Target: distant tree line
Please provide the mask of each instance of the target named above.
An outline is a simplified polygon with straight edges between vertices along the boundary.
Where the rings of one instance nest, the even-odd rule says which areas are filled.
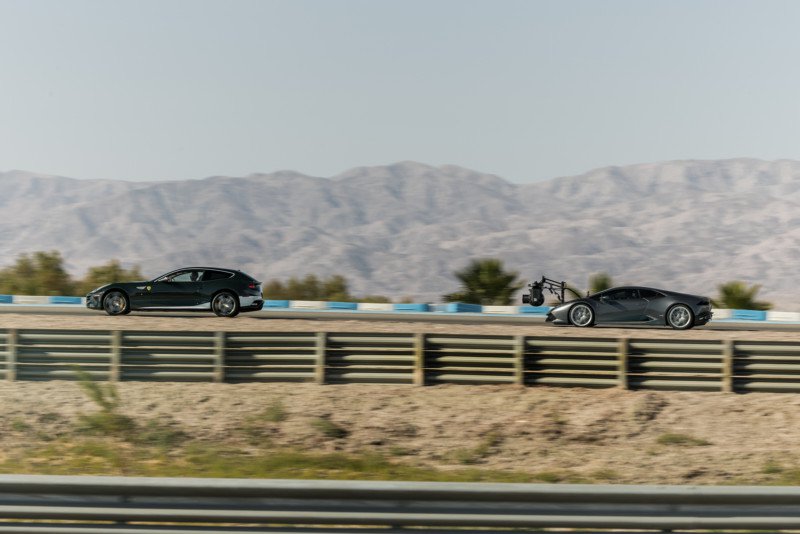
[[[73,279],[65,269],[63,259],[59,251],[40,251],[29,254],[21,254],[12,265],[0,270],[0,294],[69,296],[74,295],[83,295],[100,286],[115,281],[134,281],[143,279],[138,266],[128,269],[123,268],[118,260],[112,260],[105,264],[89,268],[83,279]]]
[[[340,275],[333,275],[326,278],[320,278],[312,273],[302,278],[292,277],[285,281],[273,279],[265,283],[261,288],[266,298],[274,300],[314,300],[348,302],[392,302],[388,297],[377,295],[370,295],[362,297],[353,296],[350,292],[346,278]]]
[[[0,294],[66,296],[81,296],[107,283],[145,280],[138,266],[127,269],[123,268],[118,260],[112,260],[102,265],[90,267],[84,277],[79,279],[73,278],[64,267],[64,260],[59,251],[40,251],[29,254],[20,254],[13,264],[0,270]],[[264,296],[271,299],[344,301],[349,302],[392,302],[386,296],[370,295],[363,297],[355,297],[350,292],[347,280],[342,275],[333,275],[326,278],[320,278],[312,274],[302,278],[292,277],[285,281],[273,279],[263,285]]]
[[[66,271],[63,259],[59,251],[39,251],[31,254],[21,254],[12,265],[0,270],[0,294],[33,295],[84,295],[95,288],[113,282],[144,280],[138,265],[129,269],[123,268],[117,259],[98,266],[90,267],[83,278],[75,279]],[[526,285],[517,272],[506,270],[501,260],[493,258],[473,259],[465,268],[452,273],[461,286],[457,291],[441,296],[445,302],[459,302],[489,305],[508,305],[517,302],[518,292]],[[392,302],[389,298],[379,295],[354,296],[345,277],[337,274],[325,277],[310,274],[303,277],[291,277],[287,280],[271,279],[262,286],[266,298],[276,300],[313,300],[355,302]],[[722,308],[761,310],[771,309],[772,303],[756,299],[761,286],[735,280],[718,285],[718,297],[712,301],[715,307]],[[611,276],[606,273],[596,273],[589,278],[589,293],[595,293],[615,286]],[[568,285],[567,290],[575,296],[583,295],[578,289]],[[410,302],[410,298],[404,298],[402,302]]]

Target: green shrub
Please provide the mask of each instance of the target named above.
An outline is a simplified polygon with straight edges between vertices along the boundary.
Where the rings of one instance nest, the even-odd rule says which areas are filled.
[[[263,411],[263,416],[266,421],[273,423],[279,423],[284,421],[288,418],[288,414],[281,400],[275,400]]]
[[[678,433],[665,433],[657,438],[657,443],[661,445],[676,446],[707,446],[712,444],[706,440],[694,437],[689,435]]]
[[[344,438],[349,435],[349,432],[344,428],[336,424],[326,417],[317,417],[311,421],[311,426],[316,430],[328,438],[337,439]]]

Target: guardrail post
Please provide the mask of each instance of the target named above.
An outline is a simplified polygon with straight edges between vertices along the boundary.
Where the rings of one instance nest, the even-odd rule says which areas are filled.
[[[117,382],[120,380],[121,370],[122,346],[122,332],[119,330],[113,330],[111,333],[109,381],[113,382]]]
[[[214,362],[213,383],[223,383],[225,380],[225,368],[226,334],[224,331],[217,331],[214,336]]]
[[[734,389],[733,377],[734,371],[735,341],[730,339],[728,339],[723,341],[722,354],[722,377],[721,392],[732,393]]]
[[[318,384],[325,384],[325,370],[327,346],[327,334],[324,332],[317,332],[316,337],[316,343],[315,382]]]
[[[413,384],[417,386],[425,386],[425,355],[426,341],[424,333],[415,333],[413,339],[414,367]]]
[[[516,335],[514,338],[514,368],[515,374],[514,383],[517,385],[524,386],[525,384],[524,378],[525,360],[526,339],[524,335]]]
[[[622,389],[626,390],[629,389],[628,375],[629,365],[628,359],[629,359],[629,338],[620,338],[618,341],[618,348],[617,352],[618,360],[618,386]]]
[[[15,329],[8,329],[7,340],[8,354],[6,364],[6,376],[8,381],[15,381],[16,379],[17,356],[18,352],[18,331]]]

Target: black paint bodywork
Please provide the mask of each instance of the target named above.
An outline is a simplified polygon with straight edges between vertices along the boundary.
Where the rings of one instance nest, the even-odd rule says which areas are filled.
[[[710,299],[706,297],[638,286],[625,286],[612,288],[589,296],[563,303],[552,308],[546,317],[548,322],[565,325],[572,324],[569,317],[570,310],[578,303],[584,303],[590,306],[594,312],[594,324],[622,323],[655,326],[667,326],[666,314],[674,306],[680,304],[690,307],[693,317],[691,326],[700,326],[710,321],[713,314]]]
[[[237,296],[239,300],[239,311],[244,312],[261,310],[263,306],[261,283],[241,271],[212,267],[189,267],[171,271],[152,280],[137,282],[118,282],[99,287],[86,295],[86,306],[91,309],[103,310],[103,298],[113,290],[121,291],[128,299],[129,311],[158,311],[169,310],[192,311],[210,311],[213,298],[220,292],[227,291]]]

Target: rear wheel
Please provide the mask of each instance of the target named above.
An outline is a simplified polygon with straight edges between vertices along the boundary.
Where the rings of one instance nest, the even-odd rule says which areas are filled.
[[[690,329],[693,325],[694,319],[692,311],[690,310],[688,306],[681,304],[677,304],[670,308],[667,313],[667,324],[674,329],[681,330],[685,330]]]
[[[106,294],[103,300],[103,307],[107,314],[113,316],[126,314],[130,312],[130,306],[126,295],[120,291],[113,290]]]
[[[571,308],[569,314],[569,319],[571,324],[578,327],[589,327],[594,325],[594,312],[590,306],[582,303],[578,303]]]
[[[212,309],[217,316],[222,317],[235,317],[239,312],[239,300],[233,293],[226,291],[216,294],[212,301]]]

